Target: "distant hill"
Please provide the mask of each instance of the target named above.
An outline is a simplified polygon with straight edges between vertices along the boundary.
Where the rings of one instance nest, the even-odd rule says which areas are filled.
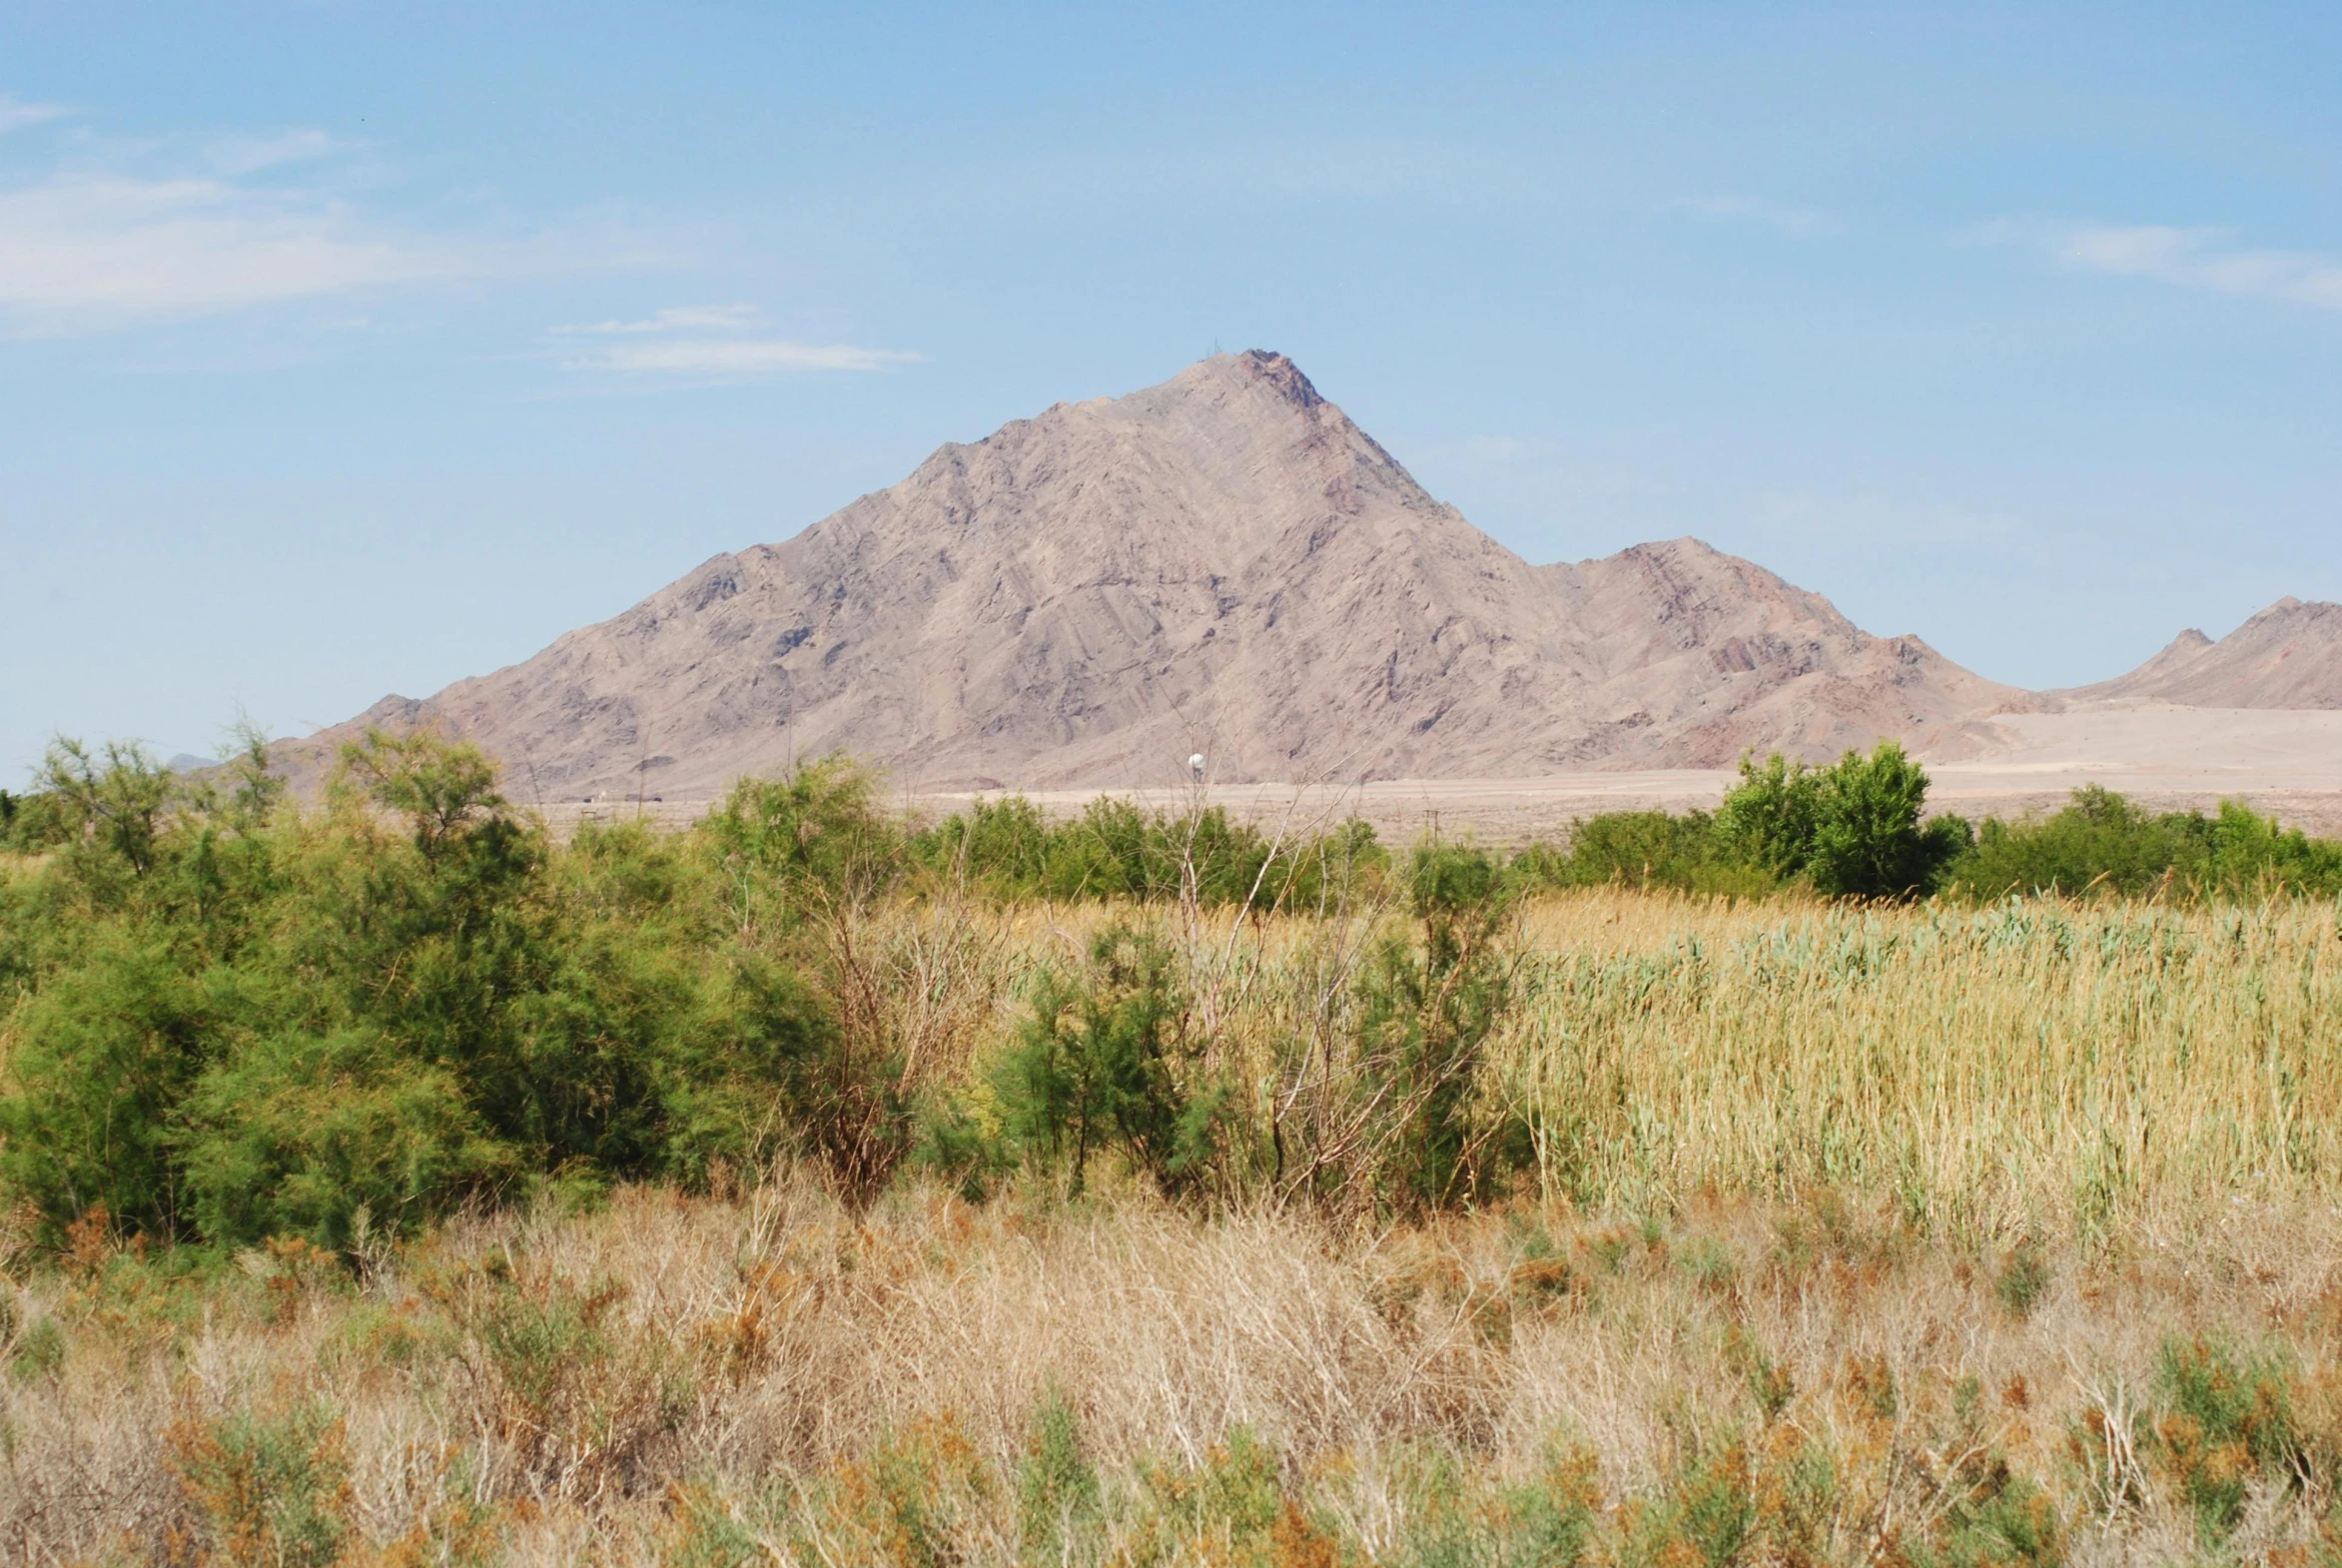
[[[2139,667],[2116,679],[2056,694],[2072,702],[2124,705],[2152,702],[2205,708],[2342,709],[2342,605],[2285,597],[2216,642],[2190,628]]]
[[[1257,351],[1201,361],[1166,384],[1122,397],[1058,405],[973,444],[945,444],[898,485],[862,498],[786,541],[719,556],[612,620],[568,634],[525,663],[457,683],[427,699],[389,698],[356,720],[286,749],[297,770],[314,773],[335,742],[375,725],[440,724],[478,740],[544,800],[646,791],[684,799],[837,747],[889,768],[909,788],[1150,785],[1202,749],[1220,780],[1523,776],[1579,769],[1726,765],[1751,745],[1822,757],[1885,735],[1915,736],[2023,697],[1956,666],[1916,638],[1871,636],[1820,596],[1688,537],[1575,564],[1532,565],[1438,502],[1282,356]]]

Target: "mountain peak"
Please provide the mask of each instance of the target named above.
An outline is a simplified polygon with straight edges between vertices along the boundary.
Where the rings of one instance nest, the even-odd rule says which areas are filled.
[[[1199,360],[1160,387],[1130,395],[1141,398],[1163,392],[1215,394],[1262,393],[1299,411],[1311,411],[1327,402],[1308,378],[1288,357],[1274,351],[1254,349],[1235,353],[1216,354]]]
[[[2328,709],[2342,707],[2342,606],[2286,596],[2257,613],[2216,643],[2191,627],[2139,667],[2121,676],[2070,693],[2085,700],[2118,703],[2144,701],[2194,707]]]
[[[1248,376],[1302,409],[1311,408],[1325,401],[1310,381],[1290,359],[1273,351],[1254,349],[1229,357],[1239,373]]]
[[[1200,360],[1153,389],[1053,408],[972,443],[947,445],[896,486],[869,494],[785,541],[722,557],[603,624],[571,633],[523,664],[451,686],[415,709],[517,762],[552,796],[650,790],[681,800],[837,747],[903,774],[906,785],[1150,786],[1170,764],[1205,749],[1224,780],[1528,774],[1591,766],[1705,766],[1775,744],[1822,757],[1886,734],[1910,735],[2006,694],[1921,647],[1870,638],[1821,599],[1691,538],[1575,566],[1534,567],[1429,495],[1283,354],[1252,350]]]

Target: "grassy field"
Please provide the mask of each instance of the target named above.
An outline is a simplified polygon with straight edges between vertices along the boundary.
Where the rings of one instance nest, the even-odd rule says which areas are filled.
[[[642,1184],[472,1212],[405,1239],[362,1233],[344,1253],[283,1239],[245,1249],[150,1247],[98,1224],[41,1247],[30,1217],[15,1232],[0,1400],[0,1549],[22,1561],[1265,1564],[2337,1561],[2342,1450],[2342,931],[2331,903],[1843,906],[1590,892],[1533,900],[1492,936],[1505,1000],[1471,1073],[1479,1126],[1527,1130],[1516,1178],[1500,1193],[1409,1219],[1277,1171],[1170,1199],[1128,1162],[978,1183],[915,1174],[851,1202],[815,1162],[716,1172],[701,1191]],[[904,1084],[985,1108],[989,1068],[1022,1037],[1042,972],[1079,966],[1101,929],[1142,925],[1170,956],[1217,1081],[1250,1101],[1242,1125],[1290,1131],[1349,1102],[1311,1097],[1318,1079],[1370,1070],[1346,1013],[1395,914],[1260,919],[1193,908],[901,903],[859,915],[841,1005],[902,1050]]]

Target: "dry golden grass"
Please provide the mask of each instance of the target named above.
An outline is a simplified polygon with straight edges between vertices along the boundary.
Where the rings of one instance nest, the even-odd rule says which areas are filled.
[[[12,1269],[0,1406],[0,1554],[26,1562],[1169,1563],[1508,1562],[2333,1561],[2342,1443],[2341,936],[2331,907],[1888,909],[1712,904],[1602,892],[1537,904],[1519,917],[1517,998],[1480,1090],[1541,1129],[1532,1177],[1502,1209],[1394,1229],[1291,1205],[1181,1211],[1104,1177],[1079,1204],[1032,1184],[978,1206],[911,1178],[857,1209],[803,1171],[705,1197],[627,1188],[597,1211],[482,1214],[349,1262],[285,1243],[234,1261],[134,1256],[89,1233],[75,1254]],[[1112,910],[895,910],[859,931],[868,1019],[935,1083],[974,1072],[1008,1033],[1035,965],[1074,962]],[[1234,921],[1162,912],[1224,1067],[1272,1095],[1286,1043],[1339,1009],[1370,921]],[[2260,1402],[2262,1447],[2210,1424],[2171,1371],[2193,1348]],[[1061,1454],[1046,1439],[1061,1406],[1079,1437]],[[1052,1452],[1095,1480],[1049,1482]]]
[[[858,1215],[809,1181],[784,1177],[733,1199],[629,1189],[594,1215],[480,1217],[352,1278],[291,1247],[215,1278],[173,1281],[137,1258],[101,1257],[17,1291],[16,1366],[1,1397],[0,1538],[18,1561],[138,1559],[246,1533],[254,1560],[289,1560],[266,1528],[268,1499],[293,1471],[254,1460],[249,1485],[203,1492],[190,1475],[241,1418],[302,1430],[342,1561],[456,1561],[465,1538],[495,1562],[654,1561],[710,1509],[772,1554],[673,1560],[928,1561],[899,1518],[902,1487],[925,1488],[938,1560],[1016,1561],[1032,1545],[1016,1482],[1045,1400],[1063,1400],[1105,1485],[1093,1555],[1134,1555],[1161,1523],[1163,1477],[1210,1477],[1251,1434],[1272,1458],[1263,1482],[1344,1547],[1392,1561],[1419,1557],[1457,1495],[1480,1507],[1574,1452],[1608,1548],[1631,1557],[1635,1530],[1738,1444],[1755,1519],[1796,1461],[1827,1455],[1828,1488],[1771,1524],[1818,1561],[1883,1561],[1889,1542],[1925,1543],[1982,1457],[2038,1484],[2071,1561],[2188,1554],[2196,1528],[2167,1463],[2140,1459],[2141,1491],[2111,1508],[2080,1434],[2109,1411],[2142,1411],[2151,1446],[2158,1352],[2169,1342],[2283,1347],[2305,1452],[2339,1439],[2336,1212],[2240,1202],[2182,1231],[2123,1234],[2116,1254],[2050,1247],[2029,1313],[2012,1309],[2007,1253],[1919,1236],[1891,1209],[1741,1201],[1629,1227],[1529,1208],[1383,1234],[1335,1231],[1295,1213],[1187,1217],[1141,1199],[1037,1211],[907,1187]],[[2243,1555],[2318,1543],[2328,1484],[2259,1477],[2233,1543]],[[1232,1527],[1204,1516],[1170,1551],[1189,1556]],[[896,1490],[857,1503],[839,1488],[887,1480]]]
[[[1923,1223],[1990,1233],[2077,1224],[2087,1231],[2168,1206],[2191,1212],[2225,1197],[2307,1198],[2331,1192],[2342,1157],[2342,934],[2334,907],[2284,899],[2259,908],[2021,905],[1981,909],[1720,908],[1605,896],[1544,906],[1527,917],[1533,995],[1500,1066],[1508,1092],[1541,1114],[1547,1189],[1603,1204],[1674,1204],[1701,1190],[1790,1192],[1815,1183],[1889,1193]]]
[[[1780,900],[1742,903],[1595,890],[1534,902],[1518,916],[1515,1006],[1491,1049],[1482,1093],[1525,1114],[1539,1130],[1536,1178],[1543,1197],[1604,1209],[1672,1209],[1704,1193],[1790,1196],[1817,1184],[1888,1195],[1924,1227],[1989,1237],[2078,1227],[2086,1235],[2166,1209],[2189,1213],[2232,1196],[2284,1200],[2330,1196],[2342,1169],[2342,913],[2331,905],[2282,898],[2260,907],[2058,903],[1871,908]],[[1342,1009],[1371,913],[1348,921],[1186,917],[1155,914],[1185,954],[1210,1029],[1258,1096],[1272,1094],[1281,1048]],[[991,1026],[967,1036],[978,1053],[1014,1012],[1017,982],[1036,962],[1073,963],[1100,922],[1130,914],[1094,907],[967,916],[985,936]]]

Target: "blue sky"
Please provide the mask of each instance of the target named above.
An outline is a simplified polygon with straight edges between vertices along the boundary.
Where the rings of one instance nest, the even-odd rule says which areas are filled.
[[[2187,624],[2220,634],[2278,595],[2342,596],[2342,6],[932,7],[267,4],[191,7],[13,0],[0,11],[0,779],[14,785],[54,732],[208,752],[240,711],[285,734],[525,657],[563,630],[610,615],[715,552],[788,535],[955,440],[1048,405],[1156,383],[1213,347],[1282,349],[1440,496],[1532,559],[1579,558],[1686,532],[1762,561],[1882,633],[1916,632],[1984,675],[2033,686],[2082,682],[2126,669]]]

